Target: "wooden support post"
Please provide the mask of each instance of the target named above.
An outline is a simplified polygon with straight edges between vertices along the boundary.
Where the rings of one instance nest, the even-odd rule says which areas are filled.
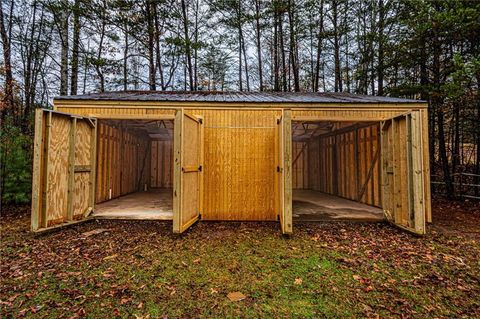
[[[34,148],[33,162],[32,181],[32,203],[31,228],[33,232],[39,228],[39,224],[42,214],[43,207],[42,196],[42,186],[43,182],[42,177],[45,178],[45,176],[42,176],[42,169],[44,154],[43,146],[44,130],[44,118],[44,111],[41,109],[35,109],[35,125]]]
[[[332,148],[332,167],[333,187],[333,194],[337,196],[338,196],[338,177],[339,173],[338,166],[338,156],[337,151],[338,139],[338,135],[336,135],[332,138],[334,138],[334,144]]]
[[[199,134],[200,140],[200,151],[199,158],[200,156],[199,162],[202,169],[198,174],[199,174],[199,210],[200,216],[203,212],[204,202],[204,174],[205,170],[204,159],[204,121],[203,117],[199,117],[200,121],[199,130],[200,130]]]
[[[91,146],[90,163],[90,176],[89,181],[90,189],[89,198],[90,208],[93,210],[95,206],[96,183],[97,156],[97,139],[98,121],[95,119],[93,122],[94,125],[91,130],[91,143],[90,148]]]
[[[70,120],[69,148],[68,163],[68,179],[67,202],[67,220],[69,221],[73,220],[74,210],[73,204],[75,189],[74,191],[75,181],[75,154],[76,134],[76,130],[77,118],[73,116]]]
[[[411,160],[412,164],[411,168],[412,182],[412,203],[414,216],[413,216],[415,231],[420,234],[425,234],[425,207],[424,178],[422,146],[422,137],[421,118],[420,111],[413,111],[410,117],[411,125],[411,143],[412,147],[411,152]]]
[[[356,127],[354,133],[354,147],[355,173],[355,193],[358,194],[359,192],[360,181],[359,178],[360,178],[359,173],[359,146],[358,131],[358,127]],[[357,201],[361,201],[360,200],[357,195]]]
[[[174,178],[173,182],[174,186],[173,193],[173,233],[181,233],[182,231],[181,227],[182,219],[182,157],[183,115],[183,109],[178,109],[175,116],[174,129]]]
[[[293,232],[292,201],[293,197],[292,192],[292,128],[291,119],[292,117],[291,110],[284,110],[284,152],[285,156],[284,163],[284,181],[285,185],[284,210],[284,233],[289,234]]]
[[[48,112],[46,121],[45,136],[44,160],[43,162],[44,166],[43,171],[45,175],[43,180],[43,184],[44,184],[42,188],[43,192],[41,221],[41,226],[45,229],[48,225],[48,212],[47,214],[49,195],[49,181],[48,183],[50,173],[49,156],[49,152],[51,141],[52,112]]]
[[[357,201],[361,201],[362,198],[367,188],[369,182],[373,174],[374,169],[376,162],[377,162],[380,155],[380,148],[377,147],[376,153],[370,166],[365,180],[359,193],[358,192]]]

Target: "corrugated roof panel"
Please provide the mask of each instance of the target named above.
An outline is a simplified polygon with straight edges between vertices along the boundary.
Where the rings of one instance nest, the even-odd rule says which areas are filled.
[[[178,91],[122,91],[118,92],[114,92],[94,93],[82,95],[70,96],[60,96],[55,98],[55,100],[92,100],[96,101],[107,100],[130,101],[153,101],[204,102],[221,102],[230,103],[234,102],[243,103],[358,103],[421,103],[426,101],[391,97],[362,95],[342,92],[309,93],[305,92],[238,92],[198,91],[192,92]]]

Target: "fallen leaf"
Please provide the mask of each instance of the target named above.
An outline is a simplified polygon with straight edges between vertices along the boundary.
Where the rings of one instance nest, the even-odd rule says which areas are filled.
[[[227,296],[230,301],[240,301],[245,299],[246,297],[245,295],[240,292],[232,292],[227,295]]]
[[[102,233],[108,231],[108,229],[98,228],[100,229],[97,229],[90,231],[82,233],[82,237],[85,237],[86,238],[90,236]]]
[[[119,254],[113,254],[115,255],[108,256],[103,258],[104,261],[116,258],[118,255]]]
[[[303,281],[301,278],[296,278],[294,282],[295,285],[301,285]]]

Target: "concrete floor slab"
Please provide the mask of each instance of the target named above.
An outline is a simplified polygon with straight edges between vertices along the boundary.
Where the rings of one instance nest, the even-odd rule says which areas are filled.
[[[320,192],[309,190],[293,190],[293,221],[332,221],[336,220],[359,221],[384,221],[383,210],[380,208]]]

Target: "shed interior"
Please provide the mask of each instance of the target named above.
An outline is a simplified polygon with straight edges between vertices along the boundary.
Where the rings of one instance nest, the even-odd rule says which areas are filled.
[[[380,160],[380,122],[317,121],[313,122],[292,121],[292,169],[293,215],[294,221],[354,220],[363,221],[381,221],[384,217],[381,207]]]
[[[109,120],[98,120],[97,137],[97,156],[95,206],[94,216],[103,218],[122,219],[150,219],[171,220],[173,216],[173,137],[174,125],[173,120]]]

